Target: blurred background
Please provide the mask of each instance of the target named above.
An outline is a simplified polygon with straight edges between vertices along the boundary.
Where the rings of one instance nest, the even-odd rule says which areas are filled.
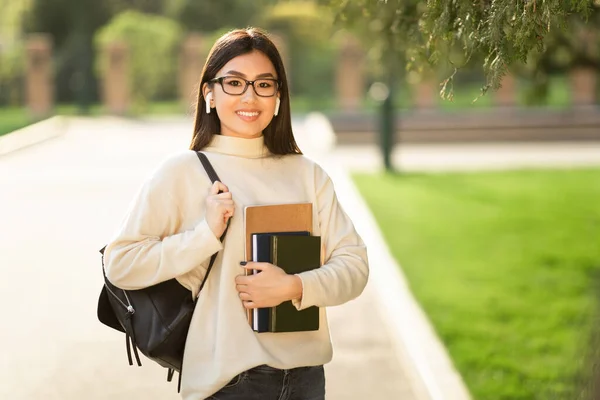
[[[62,279],[67,282],[78,279],[81,287],[72,294],[82,300],[87,323],[79,326],[77,340],[59,339],[74,322],[67,316],[31,319],[23,337],[17,331],[1,333],[16,341],[48,328],[35,321],[56,325],[45,340],[24,356],[11,353],[2,367],[14,377],[0,380],[9,398],[137,398],[131,370],[100,368],[116,363],[110,354],[122,354],[122,343],[101,328],[94,319],[95,289],[101,283],[96,251],[115,228],[137,186],[167,151],[187,148],[200,73],[213,41],[231,29],[249,26],[261,27],[271,34],[283,56],[290,84],[295,133],[304,152],[346,171],[371,211],[403,276],[474,399],[597,399],[600,299],[600,1],[543,2],[538,0],[481,2],[333,0],[0,0],[0,235],[0,267],[15,274],[1,285],[4,311],[22,316],[29,303],[8,308],[19,288],[29,282],[46,294],[45,283],[56,279],[29,244],[42,240],[55,260],[70,254]],[[366,357],[356,364],[355,377],[347,380],[343,362],[333,363],[332,399],[419,399],[389,386],[374,378],[370,387],[360,379],[370,363]],[[58,379],[58,359],[87,377],[76,384]],[[52,362],[42,361],[33,372],[31,360],[53,345]],[[101,363],[88,359],[80,367],[73,359],[94,347]],[[385,372],[400,382],[410,381],[406,370],[389,367]],[[161,382],[153,383],[145,398],[165,398]],[[374,357],[372,339],[368,333],[361,339],[367,356]],[[80,233],[95,217],[93,241]],[[340,313],[336,323],[343,339],[346,319]],[[357,341],[339,354],[357,354]],[[63,138],[29,146],[50,137],[53,130]],[[7,383],[24,381],[19,393]],[[373,364],[396,365],[391,358]],[[54,212],[45,212],[45,203],[54,204]],[[55,383],[54,392],[42,394]]]
[[[516,62],[495,70],[494,83],[502,82],[502,89],[481,97],[482,90],[489,82],[484,75],[485,50],[465,56],[460,48],[450,50],[447,59],[433,53],[425,54],[431,64],[415,63],[414,54],[418,44],[410,41],[419,36],[407,27],[397,27],[396,40],[388,38],[388,11],[395,7],[394,2],[384,7],[359,1],[352,7],[341,1],[290,1],[262,0],[250,2],[239,0],[206,1],[122,0],[89,1],[49,0],[0,0],[0,134],[53,114],[116,114],[125,115],[190,113],[194,99],[194,86],[211,45],[218,36],[235,27],[259,26],[277,36],[288,67],[294,113],[318,111],[328,114],[341,140],[373,141],[377,119],[371,118],[383,101],[380,82],[385,83],[383,94],[393,84],[392,105],[398,114],[407,113],[403,136],[407,141],[522,138],[560,136],[554,128],[542,134],[538,130],[556,127],[546,117],[574,107],[595,105],[600,91],[598,78],[598,8],[594,7],[588,25],[580,17],[566,18],[567,30],[553,29],[544,35],[545,51],[528,55],[527,63]],[[554,111],[519,117],[512,121],[490,116],[498,107]],[[572,120],[569,126],[559,128],[578,138],[591,134]],[[396,3],[415,19],[422,13],[416,1]],[[414,112],[435,111],[440,123]],[[449,112],[469,114],[469,122],[463,117],[447,120]],[[392,67],[382,60],[391,53],[396,58]],[[584,114],[597,124],[596,115]],[[455,88],[450,97],[446,93],[450,86]],[[523,124],[528,126],[527,135],[522,134]],[[529,50],[531,43],[522,45]]]

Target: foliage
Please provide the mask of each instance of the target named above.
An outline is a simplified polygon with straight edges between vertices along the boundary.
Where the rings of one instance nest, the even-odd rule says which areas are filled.
[[[551,75],[559,73],[564,73],[576,68],[590,68],[596,71],[600,71],[600,26],[600,7],[595,7],[586,22],[574,15],[569,16],[566,22],[567,29],[555,29],[549,32],[544,38],[546,51],[537,51],[530,53],[526,64],[516,65],[513,69],[517,74],[527,77],[532,84],[531,89],[527,94],[528,102],[533,102],[540,98],[545,98],[549,92],[549,87],[548,83]]]
[[[96,94],[96,83],[93,76],[93,33],[110,19],[111,13],[106,2],[90,0],[31,0],[31,7],[27,9],[25,21],[22,28],[25,34],[42,32],[49,34],[52,38],[53,54],[53,63],[55,79],[55,96],[57,101],[61,102],[77,100],[83,103],[89,103]]]
[[[238,28],[242,28],[253,23],[255,15],[259,14],[265,5],[272,2],[265,1],[229,0],[209,1],[187,0],[172,0],[165,7],[165,14],[170,17],[180,22],[184,28],[191,31],[208,32],[219,30],[226,26],[230,26]]]
[[[23,103],[24,93],[25,66],[24,51],[23,47],[17,42],[8,47],[0,52],[0,105],[11,105],[15,106]]]
[[[257,19],[258,24],[273,33],[281,36],[285,40],[286,48],[283,56],[287,58],[287,66],[288,78],[293,96],[308,96],[316,103],[334,93],[334,69],[337,46],[332,36],[334,32],[332,28],[333,16],[327,8],[317,5],[311,1],[291,1],[277,4],[266,10],[260,19]]]
[[[27,112],[26,108],[8,107],[0,107],[0,136],[13,132],[24,127],[28,125],[31,121]]]
[[[167,14],[181,21],[186,28],[205,32],[205,54],[217,38],[231,29],[249,26],[257,26],[281,37],[285,43],[284,54],[290,87],[294,96],[308,96],[314,99],[318,99],[330,96],[333,91],[333,68],[335,60],[335,44],[330,40],[333,33],[332,24],[333,16],[327,8],[318,6],[312,1],[289,1],[265,0],[254,2],[241,2],[237,0],[230,0],[219,3],[212,3],[208,6],[192,0],[174,0],[167,8]],[[236,9],[233,13],[227,11]]]
[[[107,8],[113,16],[125,11],[137,11],[146,14],[163,15],[165,11],[166,7],[168,7],[169,1],[165,0],[103,0]]]
[[[176,58],[183,32],[177,23],[164,17],[144,14],[134,11],[127,11],[120,14],[98,32],[95,38],[96,49],[101,55],[98,60],[98,70],[104,71],[107,63],[106,55],[102,50],[109,44],[119,40],[128,46],[129,54],[129,79],[134,105],[142,108],[147,102],[156,98],[158,94],[177,87],[176,82],[177,64],[172,61]]]
[[[414,0],[320,0],[337,11],[338,21],[359,30],[374,46],[380,57],[390,52],[407,61],[407,68],[422,71],[444,64],[450,65],[454,70],[445,81],[441,93],[445,97],[451,96],[452,79],[457,70],[475,60],[482,66],[486,79],[483,93],[490,88],[498,88],[502,77],[511,65],[525,62],[531,57],[545,53],[555,36],[567,35],[575,41],[581,40],[582,22],[593,16],[595,23],[588,23],[584,29],[592,34],[588,43],[594,54],[597,50],[599,26],[596,19],[600,11],[600,0],[483,0],[479,1],[465,0],[429,0],[425,2]]]
[[[600,180],[600,169],[570,170],[388,175],[358,175],[354,179],[375,216],[391,250],[409,281],[411,290],[428,315],[475,399],[490,400],[579,399],[589,372],[585,357],[597,356],[598,343],[591,343],[598,319],[600,272],[600,245],[591,239],[600,236],[600,210],[591,199],[600,197],[600,186],[588,184]]]
[[[0,0],[0,37],[9,37],[3,33],[5,27],[11,25],[15,33],[45,32],[53,36],[56,98],[60,102],[84,101],[91,102],[98,98],[97,78],[94,74],[94,53],[90,51],[94,46],[93,39],[98,29],[120,13],[128,11],[138,11],[142,13],[168,17],[182,23],[184,30],[207,32],[227,26],[241,27],[251,23],[255,15],[260,15],[264,7],[273,4],[277,0],[259,0],[250,2],[243,0],[198,1],[192,0],[24,0]],[[17,15],[15,11],[24,12],[25,17],[22,22],[16,17],[10,17],[11,24],[4,23],[10,16]],[[162,92],[166,96],[174,91],[167,90]]]
[[[19,40],[26,11],[31,7],[32,0],[23,0],[19,1],[11,0],[0,0],[0,10],[3,10],[0,14],[0,50],[7,43],[11,43]]]
[[[0,43],[0,105],[16,106],[22,104],[24,99],[24,88],[25,64],[23,42],[21,36],[21,32],[27,10],[31,5],[32,0],[15,1],[13,0],[0,0]]]
[[[31,8],[28,9],[24,25],[24,29],[26,33],[36,33],[41,32],[51,34],[55,48],[60,50],[70,37],[75,35],[93,31],[107,22],[111,15],[110,11],[104,2],[88,0],[32,0]]]

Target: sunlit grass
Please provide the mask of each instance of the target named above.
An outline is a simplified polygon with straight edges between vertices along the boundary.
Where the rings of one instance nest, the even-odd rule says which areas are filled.
[[[14,108],[16,107],[6,108],[0,107],[0,136],[12,132],[16,130],[24,127],[30,124],[31,120],[28,115],[24,108]]]
[[[391,250],[407,277],[412,291],[433,323],[476,400],[580,399],[581,381],[585,376],[584,355],[598,345],[590,345],[590,335],[599,297],[600,257],[600,208],[597,201],[600,197],[600,169],[579,170],[472,173],[385,175],[356,175],[355,181],[375,216]]]

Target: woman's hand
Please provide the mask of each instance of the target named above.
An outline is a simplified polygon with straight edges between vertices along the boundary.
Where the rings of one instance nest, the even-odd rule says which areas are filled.
[[[212,186],[209,194],[206,199],[206,211],[205,218],[209,227],[216,237],[220,239],[226,228],[228,219],[233,217],[235,205],[232,199],[232,196],[227,186],[217,180]]]
[[[278,305],[285,301],[302,298],[302,283],[300,278],[295,275],[289,275],[282,269],[270,263],[242,262],[241,265],[248,270],[256,269],[259,273],[247,276],[243,275],[237,276],[235,280],[236,288],[245,308],[249,309],[256,308],[273,307]]]

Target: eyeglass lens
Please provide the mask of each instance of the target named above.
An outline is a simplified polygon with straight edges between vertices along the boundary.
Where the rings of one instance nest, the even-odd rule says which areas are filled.
[[[240,78],[234,77],[225,77],[222,81],[223,89],[225,93],[234,95],[238,95],[242,94],[245,90],[246,86],[246,81]],[[254,89],[257,95],[262,96],[274,96],[277,90],[277,85],[275,80],[269,79],[259,79],[254,81]]]

